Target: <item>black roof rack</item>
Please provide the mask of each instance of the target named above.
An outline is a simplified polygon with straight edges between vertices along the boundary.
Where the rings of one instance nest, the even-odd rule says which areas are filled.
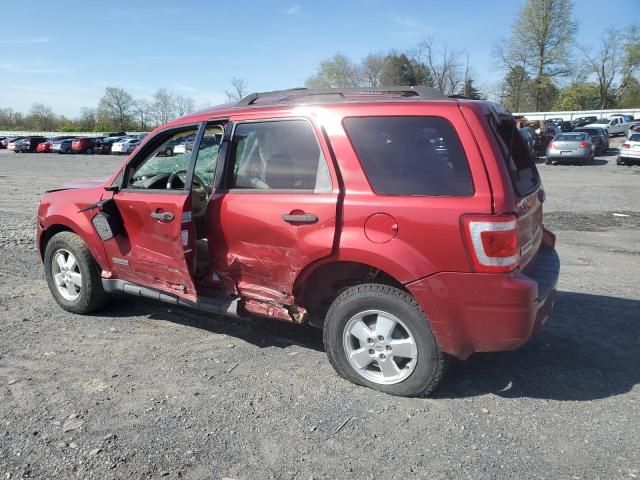
[[[312,89],[300,88],[250,94],[238,101],[237,106],[246,106],[258,104],[296,103],[337,102],[353,100],[388,100],[390,96],[394,99],[425,100],[438,100],[450,98],[433,88],[425,86],[387,86],[383,87],[343,88]]]

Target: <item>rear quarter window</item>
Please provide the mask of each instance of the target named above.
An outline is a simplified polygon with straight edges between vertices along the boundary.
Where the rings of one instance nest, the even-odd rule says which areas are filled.
[[[473,194],[473,186],[467,160],[459,138],[451,124],[442,117],[352,117],[344,119],[343,125],[373,190],[378,194],[387,195],[432,196],[469,196]]]
[[[531,153],[528,146],[523,140],[521,136],[516,133],[516,125],[512,118],[508,119],[504,118],[498,123],[493,116],[489,116],[489,122],[501,152],[514,188],[518,196],[522,197],[536,190],[540,184],[540,178]]]

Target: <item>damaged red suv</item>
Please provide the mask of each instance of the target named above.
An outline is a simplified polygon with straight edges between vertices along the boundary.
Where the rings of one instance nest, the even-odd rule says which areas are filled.
[[[412,396],[430,393],[443,378],[448,357],[466,359],[471,353],[517,349],[542,327],[552,307],[559,271],[554,235],[544,228],[542,212],[544,194],[536,167],[510,113],[489,102],[447,98],[427,87],[386,87],[382,89],[291,90],[253,94],[238,102],[185,116],[152,132],[109,180],[76,183],[43,195],[37,217],[37,243],[52,296],[66,311],[84,314],[105,306],[111,294],[123,292],[236,318],[261,316],[321,326],[328,359],[339,374],[350,381],[396,395]],[[166,145],[194,134],[193,149],[166,156]]]

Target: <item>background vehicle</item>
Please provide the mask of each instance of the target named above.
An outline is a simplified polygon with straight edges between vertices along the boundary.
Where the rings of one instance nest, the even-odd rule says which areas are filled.
[[[105,305],[109,292],[126,292],[239,318],[258,316],[322,326],[325,349],[334,369],[347,380],[395,395],[421,395],[433,390],[443,377],[448,354],[463,359],[474,352],[516,349],[541,328],[552,306],[559,269],[553,234],[544,228],[542,210],[544,195],[535,165],[510,113],[489,102],[450,99],[427,87],[386,87],[372,89],[294,90],[250,95],[237,103],[191,114],[154,130],[108,181],[86,182],[44,194],[37,214],[37,246],[43,258],[47,282],[56,301],[70,312],[85,313]],[[196,133],[192,154],[163,155],[167,142]],[[229,137],[228,148],[218,149],[223,134]]]
[[[571,121],[571,123],[574,128],[581,127],[597,121],[599,119],[595,116],[585,116],[583,117],[579,117]]]
[[[53,144],[55,142],[66,139],[72,139],[76,136],[58,136],[56,137],[50,138],[46,141],[38,144],[36,148],[36,152],[41,153],[46,153],[51,151],[51,147]]]
[[[590,140],[594,147],[594,151],[596,155],[600,155],[604,153],[608,150],[609,146],[609,137],[605,134],[605,130],[600,128],[581,127],[573,130],[573,132],[583,132],[589,135]]]
[[[591,163],[594,159],[594,147],[590,140],[589,135],[585,132],[571,132],[558,134],[548,146],[547,149],[545,163],[550,165],[554,162],[562,162],[569,161],[573,162],[578,161]]]
[[[127,139],[122,139],[116,142],[112,143],[111,149],[111,153],[126,154],[132,152],[135,148],[142,140],[138,138],[125,138]]]
[[[586,125],[586,127],[606,128],[610,136],[621,134],[627,135],[626,134],[630,126],[629,124],[625,122],[623,116],[613,116],[610,118],[601,118],[594,122],[590,124]]]
[[[23,136],[20,136],[16,137],[10,137],[4,140],[3,141],[3,142],[6,146],[7,151],[8,150],[15,150],[17,144],[27,137]]]
[[[38,136],[33,136],[31,137],[27,137],[16,143],[14,149],[14,153],[31,153],[35,152],[38,144],[48,141],[46,137]]]
[[[74,139],[72,143],[72,148],[71,149],[73,153],[79,153],[92,154],[95,142],[102,139],[99,137],[80,137]]]
[[[51,152],[56,152],[62,154],[72,153],[72,142],[74,141],[75,137],[61,140],[53,141],[50,148]]]
[[[624,142],[619,151],[619,154],[617,160],[617,164],[620,165],[636,163],[640,162],[640,133],[634,133]]]
[[[94,153],[105,154],[110,154],[112,147],[113,143],[121,141],[123,137],[109,137],[101,139],[95,142],[93,147]]]

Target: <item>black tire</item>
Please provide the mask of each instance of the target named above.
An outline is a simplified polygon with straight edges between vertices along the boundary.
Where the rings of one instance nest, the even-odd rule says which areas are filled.
[[[545,164],[548,165],[552,165],[552,161],[548,158],[545,158]]]
[[[62,232],[53,236],[46,245],[44,259],[45,275],[48,286],[55,300],[64,310],[78,314],[86,314],[104,307],[108,303],[109,295],[104,291],[101,280],[100,269],[82,239],[77,235],[71,232]],[[55,253],[63,249],[71,252],[77,261],[82,280],[79,297],[74,300],[67,300],[60,294],[53,278],[52,265]]]
[[[87,154],[93,154],[94,152],[92,147],[90,147],[86,149],[84,153]]]
[[[390,286],[379,284],[362,284],[344,290],[333,302],[327,314],[323,329],[323,339],[327,355],[331,364],[340,376],[356,384],[372,388],[393,395],[410,397],[428,395],[443,381],[448,363],[448,356],[440,350],[432,334],[427,317],[414,298],[404,291]],[[384,384],[373,382],[358,373],[351,365],[346,355],[343,339],[344,330],[350,319],[359,313],[373,309],[383,311],[395,316],[403,322],[404,326],[414,338],[417,349],[417,358],[415,367],[409,376],[398,383]]]
[[[624,162],[619,156],[616,161],[616,164],[619,165],[624,165]]]

